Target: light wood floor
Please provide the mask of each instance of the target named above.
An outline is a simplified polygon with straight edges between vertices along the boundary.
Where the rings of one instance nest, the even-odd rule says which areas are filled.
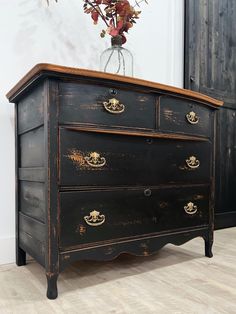
[[[203,240],[199,238],[195,239],[180,247],[169,245],[162,249],[152,257],[135,257],[124,255],[111,262],[78,262],[61,274],[58,281],[59,295],[58,299],[53,301],[47,300],[45,296],[46,286],[46,281],[43,270],[38,264],[31,261],[25,266],[16,268],[15,264],[0,266],[0,314],[28,314],[41,313],[45,314],[62,313],[105,314],[110,313],[147,314],[151,313],[160,314],[180,314],[236,313],[236,228],[232,228],[215,232],[214,257],[210,259],[203,256],[204,251]]]

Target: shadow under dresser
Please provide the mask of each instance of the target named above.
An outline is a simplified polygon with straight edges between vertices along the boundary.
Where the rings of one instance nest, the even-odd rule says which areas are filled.
[[[136,255],[145,256],[152,254],[168,243],[180,245],[196,237],[203,237],[205,241],[205,255],[212,258],[214,203],[215,132],[215,112],[223,102],[198,93],[142,80],[105,73],[46,64],[37,64],[7,95],[9,101],[15,103],[16,113],[16,174],[17,178],[16,201],[16,263],[20,266],[26,264],[26,252],[45,268],[48,285],[47,297],[54,300],[57,296],[57,279],[60,272],[71,263],[77,260],[110,260],[125,252]]]

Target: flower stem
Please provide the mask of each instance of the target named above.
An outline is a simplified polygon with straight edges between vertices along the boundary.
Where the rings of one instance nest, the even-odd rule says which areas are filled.
[[[106,18],[98,5],[96,6],[88,0],[86,0],[86,3],[90,5],[95,11],[96,9],[96,11],[103,20],[105,23],[107,27],[109,27],[108,22],[107,24]]]

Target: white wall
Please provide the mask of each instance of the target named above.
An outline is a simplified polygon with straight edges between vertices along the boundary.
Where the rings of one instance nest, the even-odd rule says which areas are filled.
[[[89,17],[83,13],[81,0],[59,0],[58,5],[52,0],[49,9],[45,4],[46,0],[0,0],[0,110],[0,237],[0,264],[13,262],[15,253],[14,232],[14,212],[15,208],[14,197],[15,190],[14,185],[14,118],[13,105],[8,103],[5,97],[6,92],[32,67],[39,61],[98,70],[99,55],[109,44],[109,40],[99,38],[100,26],[94,26]],[[149,0],[149,5],[142,4],[142,12],[140,20],[130,32],[126,46],[133,52],[135,64],[135,76],[149,80],[181,87],[183,83],[183,0]]]

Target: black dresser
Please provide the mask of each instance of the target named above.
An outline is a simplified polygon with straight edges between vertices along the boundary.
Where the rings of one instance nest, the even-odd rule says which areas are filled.
[[[198,93],[138,79],[98,72],[45,64],[37,64],[6,96],[16,104],[16,169],[17,181],[16,200],[16,263],[20,266],[26,264],[26,252],[45,268],[48,284],[47,297],[54,300],[57,296],[57,279],[60,272],[72,262],[83,259],[110,260],[125,252],[142,256],[149,256],[168,243],[180,245],[200,235],[205,241],[205,256],[212,257],[214,201],[215,135],[215,112],[222,102]]]

